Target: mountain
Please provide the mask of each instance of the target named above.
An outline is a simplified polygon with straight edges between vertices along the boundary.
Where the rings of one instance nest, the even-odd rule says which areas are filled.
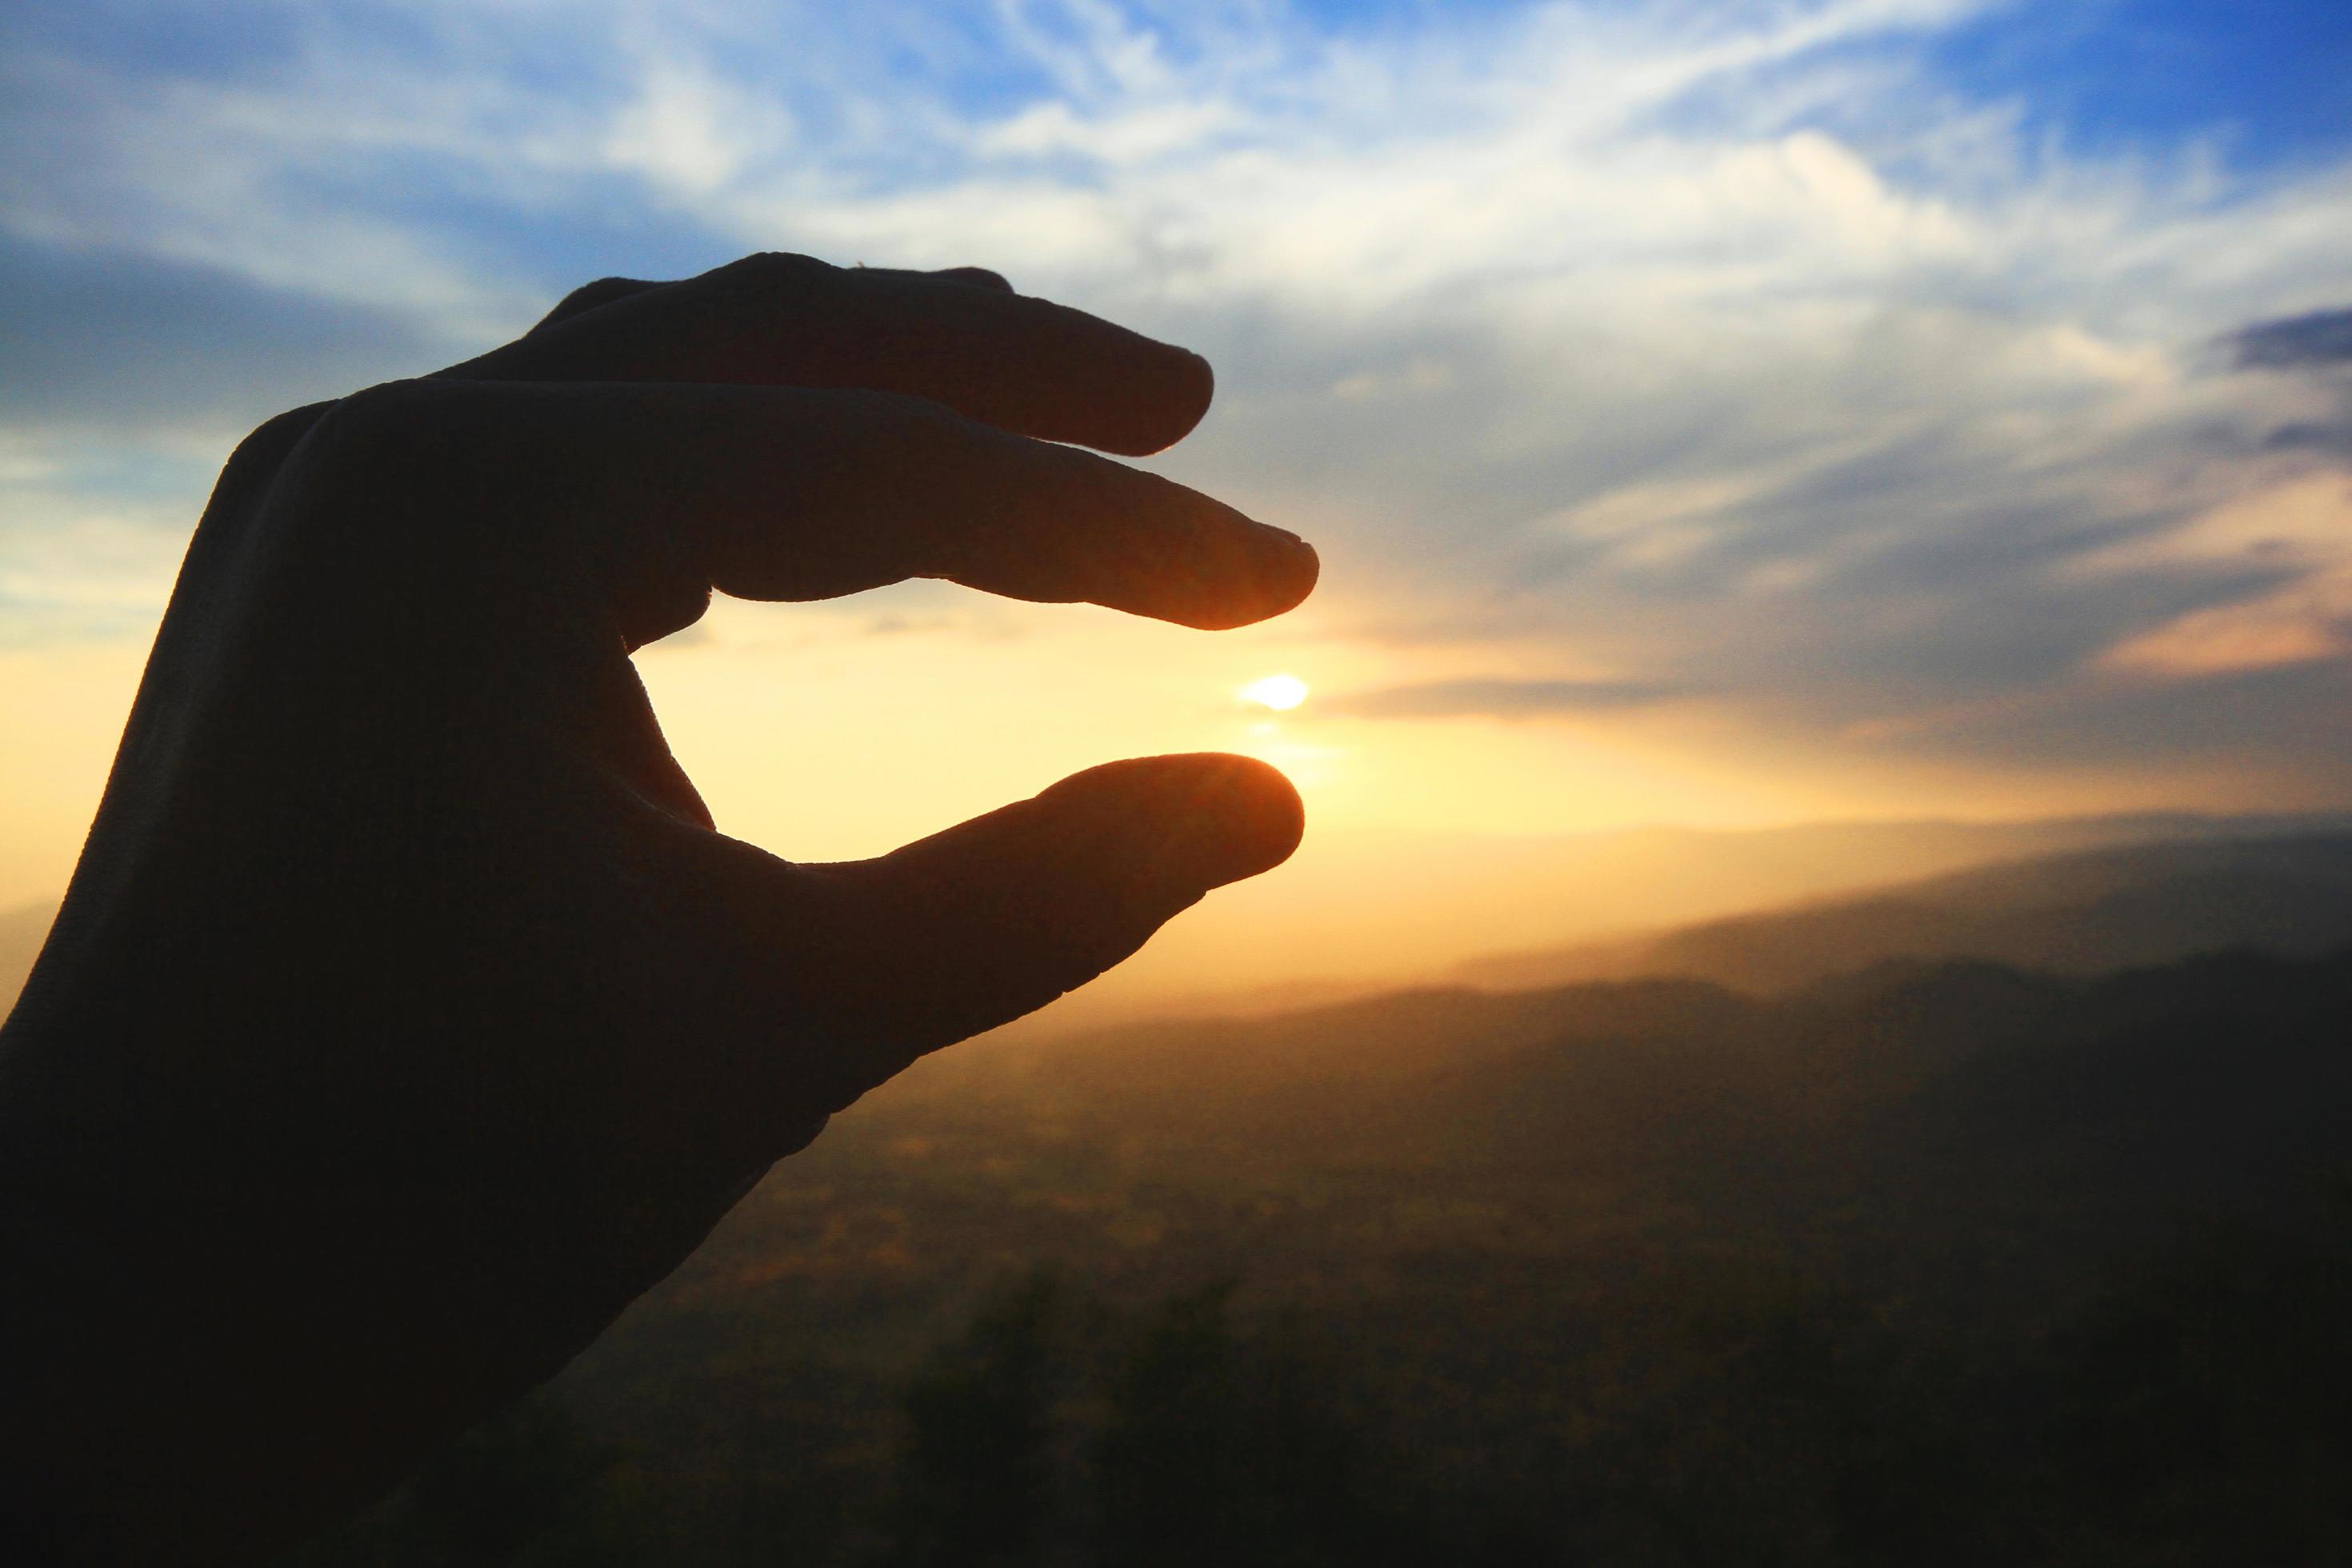
[[[2352,1227],[2329,1208],[2352,1121],[2352,950],[2306,959],[2235,951],[2088,978],[1978,962],[1891,963],[1769,996],[1690,979],[1596,983],[1510,994],[1434,987],[1275,1016],[1163,1022],[1066,1038],[998,1037],[932,1058],[846,1110],[810,1149],[780,1163],[689,1260],[516,1417],[485,1430],[305,1565],[409,1561],[765,1563],[785,1539],[808,1561],[876,1564],[961,1561],[907,1522],[1017,1484],[1050,1543],[1004,1563],[1497,1563],[2340,1562],[2352,1537]]]
[[[2119,1158],[2128,1150],[2230,1186],[2215,1160],[2249,1171],[2329,1152],[2318,1130],[2352,1126],[2352,936],[2331,953],[2300,959],[2239,949],[2085,979],[1980,961],[1887,963],[1772,997],[1686,978],[1593,983],[1520,994],[1430,988],[1265,1019],[1179,1020],[1065,1038],[1002,1040],[929,1058],[850,1113],[898,1130],[1166,1139],[1225,1162],[1482,1170],[1500,1165],[1624,1174],[1670,1169],[1675,1181],[1766,1152],[1786,1172],[1831,1163],[1990,1167],[2026,1135],[2087,1142]]]
[[[1654,974],[1701,978],[1754,994],[1783,993],[1888,962],[1973,959],[2074,974],[2089,974],[2233,947],[2308,955],[2352,942],[2352,834],[2325,833],[2126,846],[2009,862],[1811,903],[1601,942],[1475,961],[1459,971],[1472,984],[1504,989]]]
[[[829,1140],[914,1140],[933,1162],[1003,1157],[1019,1149],[1115,1150],[1122,1179],[1288,1186],[1308,1176],[1509,1211],[1535,1233],[1574,1212],[1654,1227],[1671,1248],[1707,1234],[1766,1236],[1842,1260],[1874,1258],[1885,1277],[1998,1287],[2013,1301],[2165,1233],[2196,1205],[2273,1214],[2333,1165],[2352,1120],[2352,947],[2314,959],[2232,951],[2088,979],[1985,963],[1890,963],[1768,998],[1692,979],[1598,983],[1517,994],[1430,989],[1272,1018],[1167,1022],[1064,1039],[1000,1040],[929,1059],[842,1118]],[[1981,1249],[2002,1237],[1997,1268]]]

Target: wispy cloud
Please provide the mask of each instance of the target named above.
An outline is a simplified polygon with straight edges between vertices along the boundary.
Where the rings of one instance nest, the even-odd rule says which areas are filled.
[[[228,441],[288,404],[339,395],[354,385],[432,368],[455,347],[411,314],[261,282],[236,271],[116,249],[84,251],[0,233],[0,293],[10,304],[0,322],[0,420],[16,430],[134,437],[143,432],[175,429]]]
[[[2257,322],[2230,334],[2227,340],[2241,368],[2283,369],[2352,363],[2352,309],[2336,309],[2310,312],[2278,321]]]
[[[1571,713],[1606,711],[1651,705],[1687,695],[1670,687],[1633,681],[1486,679],[1421,683],[1330,695],[1318,699],[1318,712],[1362,718],[1403,719],[1479,717],[1508,720]]]

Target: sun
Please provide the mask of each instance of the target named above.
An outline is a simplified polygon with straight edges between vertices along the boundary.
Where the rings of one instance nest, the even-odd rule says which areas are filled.
[[[1294,675],[1282,673],[1262,678],[1242,688],[1237,694],[1244,700],[1277,711],[1286,711],[1296,709],[1305,700],[1310,689],[1307,684]]]

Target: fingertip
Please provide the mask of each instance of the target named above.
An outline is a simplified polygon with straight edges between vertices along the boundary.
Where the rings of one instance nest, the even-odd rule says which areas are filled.
[[[1117,405],[1097,409],[1097,416],[1108,422],[1078,437],[1083,444],[1123,457],[1150,456],[1179,443],[1202,422],[1214,396],[1214,372],[1205,358],[1191,351],[1145,339],[1153,351],[1149,378],[1132,383]]]
[[[1281,771],[1258,759],[1229,753],[1200,753],[1190,759],[1206,773],[1213,774],[1228,808],[1224,829],[1206,886],[1213,888],[1262,874],[1290,859],[1304,838],[1304,803],[1295,784]]]
[[[1278,544],[1267,551],[1263,584],[1263,610],[1255,619],[1270,618],[1293,609],[1310,595],[1319,581],[1319,556],[1312,545],[1293,533],[1261,524],[1278,538]]]
[[[1058,803],[1081,795],[1115,799],[1126,825],[1121,837],[1156,846],[1159,852],[1145,858],[1159,879],[1186,900],[1210,889],[1264,873],[1281,864],[1296,851],[1304,833],[1304,805],[1294,784],[1279,771],[1255,758],[1212,752],[1133,759],[1091,769],[1053,785],[1040,799]]]
[[[1216,378],[1213,367],[1205,357],[1188,350],[1177,349],[1176,353],[1181,362],[1173,380],[1175,405],[1181,425],[1175,440],[1197,426],[1213,402]]]
[[[1319,556],[1310,544],[1286,531],[1243,519],[1246,531],[1240,536],[1246,541],[1244,562],[1205,584],[1189,584],[1182,610],[1170,617],[1200,630],[1229,630],[1262,622],[1290,611],[1310,595],[1319,580]]]
[[[867,1079],[877,1083],[917,1055],[1033,1011],[1132,955],[1161,927],[1216,888],[1268,871],[1291,857],[1303,837],[1304,809],[1291,781],[1258,760],[1221,752],[1133,758],[1086,770],[1025,799],[870,861],[824,868],[833,894],[849,893],[832,917],[844,930],[867,931],[879,958],[871,976],[842,975],[841,1005],[877,1045]]]

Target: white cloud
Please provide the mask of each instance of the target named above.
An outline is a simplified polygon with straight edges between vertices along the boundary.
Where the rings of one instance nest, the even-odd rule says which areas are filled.
[[[777,105],[717,79],[709,70],[658,59],[648,68],[635,95],[616,115],[601,150],[604,161],[614,168],[641,174],[656,184],[692,195],[705,195],[728,186],[755,157],[772,155],[793,142],[791,117]]]

